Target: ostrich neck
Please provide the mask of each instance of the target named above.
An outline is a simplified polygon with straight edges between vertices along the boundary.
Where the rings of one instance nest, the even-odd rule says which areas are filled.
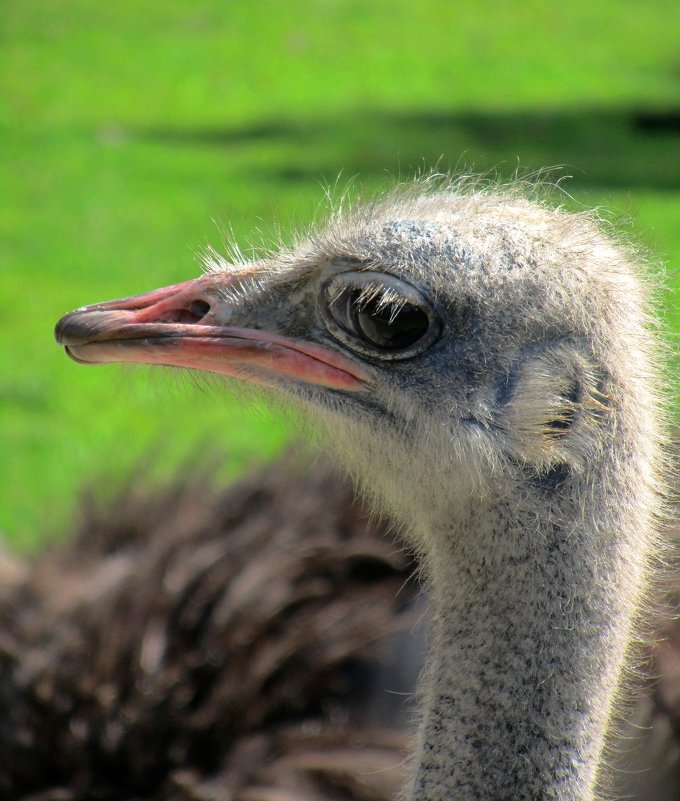
[[[410,801],[548,801],[584,801],[591,800],[613,693],[620,674],[641,579],[644,547],[634,544],[630,525],[607,509],[601,518],[583,519],[583,506],[541,518],[521,508],[521,499],[477,506],[465,519],[429,532],[425,566],[429,568],[434,616],[429,658],[422,689],[424,707],[413,782],[407,796]]]

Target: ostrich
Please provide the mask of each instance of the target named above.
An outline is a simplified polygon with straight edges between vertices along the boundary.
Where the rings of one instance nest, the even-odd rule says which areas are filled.
[[[323,427],[339,459],[376,508],[396,522],[405,541],[417,551],[434,610],[429,654],[420,689],[422,707],[412,774],[403,794],[410,801],[546,800],[590,801],[603,782],[607,733],[615,719],[626,660],[630,656],[663,510],[664,463],[657,344],[649,316],[643,268],[633,251],[613,240],[589,214],[572,215],[525,198],[515,188],[483,188],[460,181],[434,187],[419,183],[333,217],[325,227],[262,260],[230,264],[213,253],[201,278],[130,298],[79,308],[58,322],[56,336],[71,358],[80,363],[139,362],[191,368],[239,378],[277,391]]]

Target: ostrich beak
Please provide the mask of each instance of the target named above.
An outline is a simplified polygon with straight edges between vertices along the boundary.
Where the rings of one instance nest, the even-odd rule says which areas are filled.
[[[113,362],[135,362],[197,369],[270,385],[282,378],[344,391],[361,391],[367,389],[370,379],[358,365],[330,348],[256,327],[236,327],[228,323],[236,320],[258,326],[258,319],[246,320],[257,316],[257,309],[241,307],[225,290],[237,281],[227,273],[214,273],[189,281],[131,297],[82,307],[64,316],[57,324],[55,334],[57,341],[74,361],[85,364],[97,364]]]

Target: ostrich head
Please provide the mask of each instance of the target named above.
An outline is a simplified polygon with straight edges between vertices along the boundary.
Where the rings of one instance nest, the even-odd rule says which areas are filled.
[[[362,487],[397,520],[420,553],[432,587],[435,619],[419,754],[412,795],[419,798],[589,799],[613,691],[617,681],[653,535],[659,440],[653,350],[643,286],[635,261],[587,215],[571,215],[529,201],[513,190],[480,191],[453,184],[431,191],[419,185],[331,219],[326,228],[265,260],[231,265],[214,255],[207,274],[193,281],[124,300],[81,308],[59,321],[57,337],[72,358],[83,363],[134,361],[187,367],[234,376],[281,390],[325,426],[338,454]],[[480,778],[479,761],[489,760],[486,778]]]

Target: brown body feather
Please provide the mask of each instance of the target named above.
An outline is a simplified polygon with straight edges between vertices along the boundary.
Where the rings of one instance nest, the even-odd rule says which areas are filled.
[[[106,510],[87,507],[73,543],[48,550],[4,601],[0,612],[3,631],[12,635],[5,644],[1,675],[7,712],[3,714],[0,771],[0,791],[5,799],[256,799],[276,801],[324,798],[376,800],[390,797],[403,778],[401,767],[406,740],[400,730],[382,731],[367,712],[371,670],[380,660],[379,640],[414,625],[409,560],[356,500],[346,479],[323,463],[301,474],[287,461],[221,492],[211,490],[199,479],[149,495],[130,488]]]

